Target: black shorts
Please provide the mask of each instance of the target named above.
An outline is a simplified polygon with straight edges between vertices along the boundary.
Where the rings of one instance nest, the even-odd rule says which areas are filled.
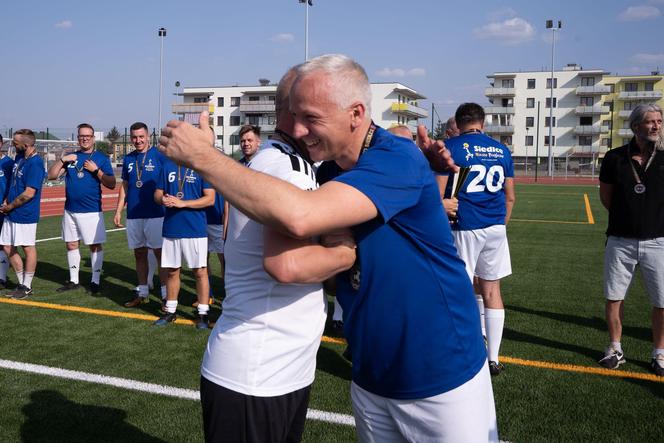
[[[261,397],[245,395],[225,388],[201,377],[200,391],[203,414],[203,423],[206,442],[258,443],[269,442],[279,443],[286,442],[301,442],[309,399],[311,386],[280,396],[270,397]]]

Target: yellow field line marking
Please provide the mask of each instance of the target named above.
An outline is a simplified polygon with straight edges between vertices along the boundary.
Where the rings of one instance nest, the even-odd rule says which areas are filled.
[[[510,221],[525,222],[543,223],[564,224],[588,224],[588,222],[571,221],[555,220],[549,220],[529,219],[525,219],[511,218]]]
[[[535,195],[542,196],[578,196],[579,192],[571,193],[558,193],[536,192],[530,192],[520,191],[518,192],[517,193],[518,197]]]
[[[584,199],[586,212],[589,224],[594,224],[594,220],[588,196],[585,192],[584,194]]]
[[[664,377],[660,377],[650,374],[591,367],[567,364],[562,364],[539,361],[528,360],[512,357],[500,356],[500,361],[518,365],[572,372],[584,373],[605,376],[646,380],[660,383],[664,383]],[[8,298],[1,298],[0,303],[10,304],[73,312],[85,313],[89,314],[113,317],[127,318],[148,321],[153,321],[159,318],[153,315],[131,313],[90,308],[41,302],[21,300],[16,300]],[[347,341],[337,338],[322,336],[321,341],[331,343],[345,345]],[[179,324],[193,325],[194,321],[186,319],[177,319],[174,323]]]

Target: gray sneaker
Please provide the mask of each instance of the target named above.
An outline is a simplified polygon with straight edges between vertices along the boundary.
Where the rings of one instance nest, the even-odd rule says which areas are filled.
[[[12,298],[18,300],[23,300],[29,297],[33,292],[33,290],[21,284],[19,284],[16,288],[15,290],[10,293]]]
[[[655,374],[659,376],[664,377],[664,354],[657,354],[657,356],[651,360],[651,368]]]
[[[618,351],[609,346],[605,352],[605,356],[598,361],[599,365],[608,369],[616,369],[622,364],[626,363],[623,352]]]

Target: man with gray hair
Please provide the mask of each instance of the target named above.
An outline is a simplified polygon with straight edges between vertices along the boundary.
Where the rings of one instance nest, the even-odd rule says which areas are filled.
[[[290,184],[246,168],[215,152],[204,132],[184,122],[171,121],[163,131],[159,147],[168,156],[201,172],[232,204],[253,219],[296,238],[306,238],[341,228],[351,228],[356,239],[358,259],[351,269],[337,275],[337,295],[344,310],[344,332],[352,352],[353,378],[351,393],[358,437],[362,441],[497,441],[498,435],[488,363],[471,285],[462,261],[458,258],[429,163],[411,142],[374,125],[370,116],[371,89],[363,67],[343,55],[324,55],[299,65],[290,96],[290,110],[294,120],[293,136],[303,141],[312,160],[333,163],[341,174],[314,190],[306,192]],[[424,127],[419,128],[425,154],[436,159],[435,168],[451,163],[442,143],[427,143]]]
[[[656,375],[664,376],[664,191],[664,176],[661,171],[664,167],[664,148],[661,144],[662,136],[662,109],[654,104],[641,104],[634,109],[629,118],[630,127],[634,135],[628,144],[607,152],[602,163],[600,173],[600,200],[609,213],[604,270],[604,294],[606,298],[605,312],[610,342],[599,362],[601,366],[614,370],[626,361],[621,345],[624,299],[638,264],[652,307],[651,315],[653,342],[651,369]]]

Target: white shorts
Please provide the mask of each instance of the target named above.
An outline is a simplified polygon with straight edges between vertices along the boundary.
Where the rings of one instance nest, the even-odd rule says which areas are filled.
[[[103,213],[102,212],[80,213],[74,213],[65,210],[62,220],[62,237],[65,242],[72,242],[82,240],[85,245],[100,244],[106,242],[106,236]]]
[[[182,258],[183,256],[187,264],[190,269],[203,268],[207,266],[207,238],[179,238],[173,239],[164,237],[163,242],[161,256],[161,266],[164,268],[181,268],[182,264]]]
[[[498,280],[512,274],[509,249],[505,225],[494,225],[486,228],[474,230],[463,230],[453,231],[455,242],[459,256],[465,263],[467,272],[471,280],[476,276],[484,280]]]
[[[5,218],[0,235],[0,245],[17,246],[35,246],[37,223],[26,224],[13,222],[7,218]]]
[[[448,442],[453,443],[498,442],[498,432],[493,393],[487,362],[482,369],[469,381],[450,391],[429,398],[410,400],[400,400],[387,398],[370,393],[354,383],[351,384],[351,395],[357,435],[360,442],[382,443],[387,442]]]
[[[161,249],[163,240],[162,234],[163,218],[162,216],[157,218],[135,219],[127,219],[127,231],[126,229],[128,245],[129,249],[135,249],[145,247],[152,249]]]
[[[214,225],[207,224],[208,248],[208,252],[215,253],[219,253],[223,254],[224,250],[223,229],[223,225],[218,224]]]
[[[631,283],[637,263],[641,271],[643,281],[651,303],[655,307],[664,309],[664,237],[645,240],[632,239],[623,237],[609,236],[606,243],[604,269],[604,294],[607,300],[615,301],[624,300]]]

